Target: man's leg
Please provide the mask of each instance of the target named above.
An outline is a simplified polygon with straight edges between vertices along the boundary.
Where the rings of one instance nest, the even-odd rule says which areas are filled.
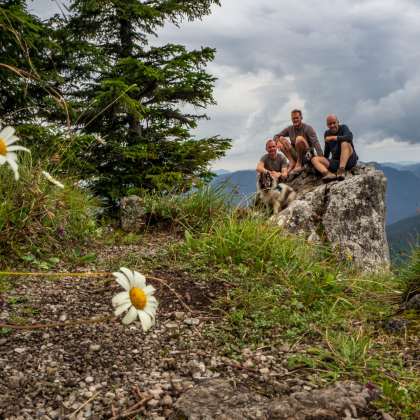
[[[347,164],[349,158],[353,153],[353,149],[350,143],[346,142],[342,142],[341,147],[340,164],[340,168],[345,168]]]
[[[341,181],[345,180],[345,168],[350,157],[353,153],[353,149],[350,143],[344,141],[341,145],[340,164],[340,166],[337,171],[337,178],[340,182]]]
[[[324,157],[320,156],[316,156],[311,159],[311,162],[316,169],[322,174],[322,181],[325,183],[332,182],[330,181],[335,181],[337,178],[333,173],[329,172],[330,163],[328,159]]]
[[[303,157],[303,156],[305,152],[309,147],[308,143],[306,141],[302,136],[298,136],[296,139],[296,151],[298,155],[298,159],[295,168],[294,166],[294,171],[298,171],[302,169]]]
[[[292,171],[296,164],[295,160],[293,158],[290,152],[291,144],[284,137],[280,137],[278,142],[277,144],[278,148],[286,157],[290,163],[288,170],[288,172]]]

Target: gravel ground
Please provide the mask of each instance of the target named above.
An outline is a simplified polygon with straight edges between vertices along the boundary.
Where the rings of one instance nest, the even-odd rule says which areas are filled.
[[[226,292],[224,284],[216,281],[194,282],[186,273],[161,270],[149,275],[163,279],[181,296],[192,312],[188,313],[187,309],[167,286],[156,280],[147,281],[155,287],[159,306],[156,324],[148,334],[144,333],[139,322],[124,327],[120,318],[100,323],[32,330],[15,330],[0,336],[0,419],[80,419],[171,418],[174,414],[172,406],[187,389],[217,377],[228,379],[231,383],[251,388],[271,397],[314,388],[313,377],[307,372],[290,372],[286,367],[289,359],[298,352],[306,353],[304,344],[291,349],[286,345],[278,347],[264,347],[252,352],[248,349],[243,350],[241,362],[218,355],[210,341],[204,340],[201,334],[203,327],[220,328],[220,322],[227,324],[211,307],[211,300]],[[18,282],[10,296],[17,298],[15,303],[0,309],[0,323],[16,323],[16,315],[29,318],[29,325],[100,318],[112,313],[111,298],[123,289],[115,282],[91,277],[77,277],[65,276],[52,278],[42,277],[27,277]],[[101,247],[101,259],[122,257],[139,249],[138,245]],[[95,266],[72,267],[73,272],[96,272]],[[154,257],[150,249],[143,257]],[[59,266],[56,271],[65,271]]]

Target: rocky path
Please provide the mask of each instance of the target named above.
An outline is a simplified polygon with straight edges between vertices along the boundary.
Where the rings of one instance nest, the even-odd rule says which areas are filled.
[[[295,417],[276,417],[264,410],[256,417],[248,410],[236,411],[229,407],[224,411],[207,411],[206,417],[186,411],[186,394],[197,387],[208,386],[209,381],[224,380],[220,386],[238,389],[243,386],[250,393],[263,396],[268,401],[300,401],[320,387],[319,371],[289,371],[288,361],[298,353],[309,355],[303,345],[258,348],[254,352],[247,348],[233,359],[219,355],[205,331],[216,331],[229,323],[211,308],[211,301],[225,292],[225,284],[216,281],[194,282],[186,273],[161,270],[149,275],[165,280],[172,290],[157,280],[147,281],[157,288],[156,296],[160,304],[156,324],[148,334],[144,333],[139,322],[124,327],[121,318],[99,323],[34,330],[14,330],[0,336],[0,419],[18,420],[29,419],[53,420],[60,419],[145,419],[182,418],[197,419],[201,418],[225,420],[291,418]],[[122,290],[115,281],[88,277],[25,277],[16,282],[16,288],[10,293],[15,302],[0,310],[0,323],[17,323],[20,317],[27,317],[32,324],[98,319],[112,313],[111,298]],[[337,418],[382,418],[378,413],[370,411],[366,406],[369,396],[362,384],[357,384],[343,396],[348,399],[363,394],[357,405],[354,401],[336,407]],[[109,247],[102,250],[102,258],[116,254],[122,248]],[[77,267],[78,272],[89,272],[94,267]],[[331,418],[325,417],[296,417],[300,419]],[[132,251],[133,245],[125,250]]]

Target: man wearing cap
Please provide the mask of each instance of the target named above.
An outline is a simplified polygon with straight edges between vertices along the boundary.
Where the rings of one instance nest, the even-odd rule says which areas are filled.
[[[314,166],[322,175],[322,182],[326,183],[337,180],[342,182],[345,178],[345,171],[354,167],[358,161],[358,157],[355,151],[353,141],[353,134],[346,125],[339,125],[338,118],[334,115],[330,115],[326,121],[328,129],[324,134],[325,143],[324,152],[324,156],[315,156],[311,161]],[[331,152],[331,160],[329,157]]]
[[[302,122],[303,119],[301,110],[294,109],[291,113],[291,117],[293,125],[289,126],[273,137],[273,139],[276,143],[279,150],[286,156],[290,163],[288,170],[288,172],[293,170],[297,172],[302,169],[303,155],[308,148],[315,149],[318,156],[323,156],[323,153],[315,132],[312,127]],[[285,138],[289,136],[290,142]]]

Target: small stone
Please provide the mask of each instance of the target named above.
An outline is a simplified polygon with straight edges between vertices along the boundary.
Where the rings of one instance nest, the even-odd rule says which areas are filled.
[[[188,325],[198,325],[200,324],[200,320],[196,318],[185,318],[183,322]]]
[[[193,378],[195,383],[199,385],[202,385],[210,381],[211,380],[213,379],[209,377],[195,377]]]
[[[248,359],[250,360],[247,360],[247,361],[243,363],[243,367],[249,368],[253,368],[254,364],[252,361],[253,360]]]
[[[15,348],[14,351],[20,354],[22,354],[26,353],[27,349],[26,351],[26,348]]]
[[[90,350],[93,351],[99,351],[101,347],[101,345],[97,344],[93,344],[95,345],[90,345]]]
[[[390,415],[386,413],[382,413],[382,416],[383,420],[394,420],[394,418]]]
[[[262,375],[267,374],[269,374],[270,370],[267,368],[261,368],[263,369],[259,369],[259,371]]]
[[[172,407],[173,403],[173,402],[172,398],[168,395],[166,395],[161,399],[160,404],[162,406]]]
[[[85,382],[88,383],[92,383],[94,380],[94,378],[90,376],[88,376],[87,378],[86,376]]]
[[[112,399],[115,399],[115,394],[111,392],[107,392],[105,395],[106,398],[114,400]]]
[[[20,385],[20,378],[15,376],[11,376],[9,379],[10,383],[10,386],[13,388],[18,388]]]
[[[184,312],[175,312],[174,315],[176,319],[181,320],[184,318],[185,314]]]
[[[288,352],[290,350],[290,346],[288,344],[284,344],[280,346],[279,347],[279,351],[284,352]]]
[[[155,399],[154,399],[147,401],[147,406],[150,408],[154,409],[154,408],[158,407],[159,403],[159,401]]]
[[[67,320],[68,316],[66,314],[62,314],[59,318],[60,323],[61,322],[65,322]]]
[[[93,395],[93,392],[88,391],[84,393],[83,396],[86,400],[87,400],[93,397],[94,393]]]
[[[166,330],[169,332],[175,332],[179,330],[179,328],[178,324],[173,323],[169,323],[165,325]]]
[[[261,355],[260,358],[261,362],[263,362],[267,361],[267,357],[265,355]]]
[[[2,312],[0,315],[0,319],[7,319],[9,317],[9,313],[5,312]]]

